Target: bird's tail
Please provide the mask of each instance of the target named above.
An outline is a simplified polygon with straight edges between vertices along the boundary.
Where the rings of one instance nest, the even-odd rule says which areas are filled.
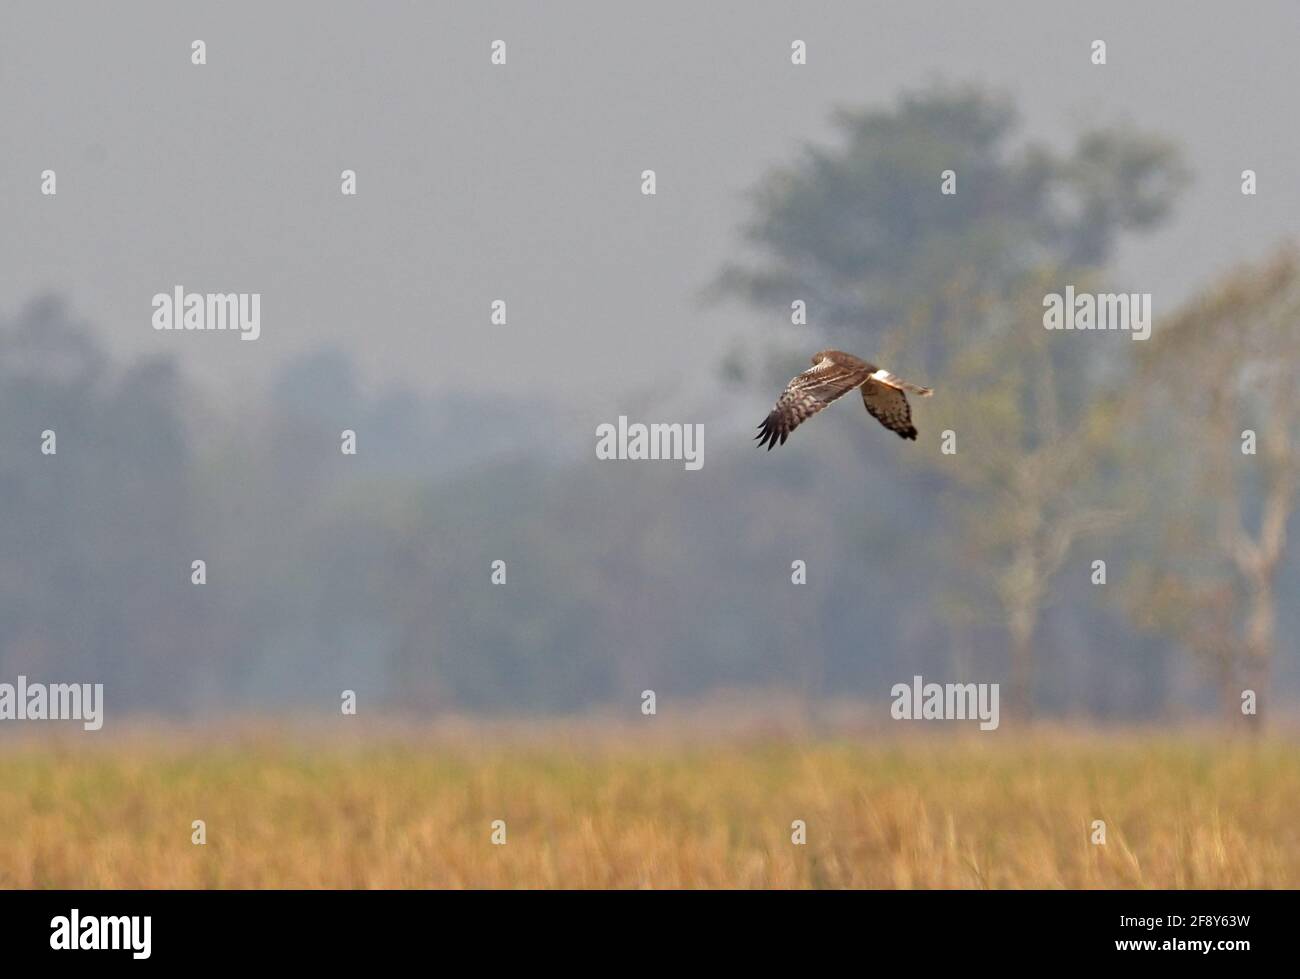
[[[905,381],[892,373],[883,369],[878,369],[872,376],[876,379],[892,387],[914,393],[920,396],[928,397],[934,393],[932,389]]]

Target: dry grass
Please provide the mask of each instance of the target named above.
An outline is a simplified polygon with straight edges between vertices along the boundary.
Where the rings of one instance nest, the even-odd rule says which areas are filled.
[[[152,731],[126,736],[0,744],[0,887],[1300,887],[1300,753],[1287,741],[1225,742],[1212,736],[1068,735],[792,739],[774,734],[648,741],[590,727],[577,733],[542,730],[532,738],[377,734],[353,742],[266,733],[207,739],[201,732]],[[1088,843],[1093,819],[1107,821],[1108,845]],[[508,845],[490,845],[490,822],[507,821]],[[808,845],[791,845],[791,820],[806,820]],[[208,845],[191,844],[191,820],[206,820]]]

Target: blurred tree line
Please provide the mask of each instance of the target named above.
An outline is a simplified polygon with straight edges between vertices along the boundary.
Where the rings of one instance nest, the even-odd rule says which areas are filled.
[[[1175,314],[1160,310],[1152,336],[1044,330],[1042,296],[1063,289],[1144,292],[1108,264],[1123,236],[1160,226],[1188,178],[1172,144],[1125,127],[1083,132],[1067,154],[1017,141],[1013,106],[980,90],[933,87],[883,109],[837,114],[840,139],[772,172],[753,193],[744,257],[720,271],[711,292],[767,311],[765,330],[728,363],[738,401],[759,419],[778,389],[820,346],[839,345],[938,390],[919,410],[920,443],[896,445],[851,410],[829,412],[777,453],[755,453],[725,407],[708,419],[708,464],[697,474],[664,464],[597,464],[581,431],[573,451],[555,448],[563,413],[500,400],[363,390],[346,355],[324,350],[288,363],[263,397],[215,410],[164,357],[117,365],[57,300],[37,300],[0,325],[0,582],[0,677],[105,682],[111,708],[180,712],[276,706],[335,713],[343,688],[384,709],[543,712],[616,704],[633,711],[648,687],[665,703],[731,688],[885,700],[891,684],[911,678],[1005,681],[1019,711],[1138,719],[1221,707],[1235,716],[1246,684],[1265,699],[1297,685],[1288,593],[1299,581],[1285,534],[1298,479],[1294,316],[1300,285],[1292,252],[1229,274]],[[808,302],[808,326],[789,325],[792,300]],[[341,430],[358,432],[358,455],[339,453]],[[208,562],[208,584],[189,583],[194,558]],[[791,584],[792,561],[807,562],[807,585]],[[40,454],[43,431],[57,432],[57,454]],[[506,561],[506,584],[490,583],[492,561]],[[942,431],[955,432],[956,453],[938,451]],[[943,171],[955,173],[956,194],[939,193]]]

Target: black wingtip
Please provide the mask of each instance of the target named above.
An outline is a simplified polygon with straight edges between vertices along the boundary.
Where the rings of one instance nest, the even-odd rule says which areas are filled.
[[[915,427],[911,427],[906,430],[897,432],[902,439],[915,441],[917,439],[918,431]]]

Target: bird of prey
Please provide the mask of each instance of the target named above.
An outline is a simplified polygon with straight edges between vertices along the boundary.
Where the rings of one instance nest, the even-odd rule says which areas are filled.
[[[812,357],[812,367],[792,379],[759,429],[756,439],[769,450],[779,441],[782,445],[798,425],[853,389],[860,388],[867,411],[885,427],[905,439],[916,440],[917,430],[912,423],[910,409],[905,392],[909,391],[922,396],[932,395],[931,389],[908,383],[890,372],[849,354],[835,350],[822,350]]]

